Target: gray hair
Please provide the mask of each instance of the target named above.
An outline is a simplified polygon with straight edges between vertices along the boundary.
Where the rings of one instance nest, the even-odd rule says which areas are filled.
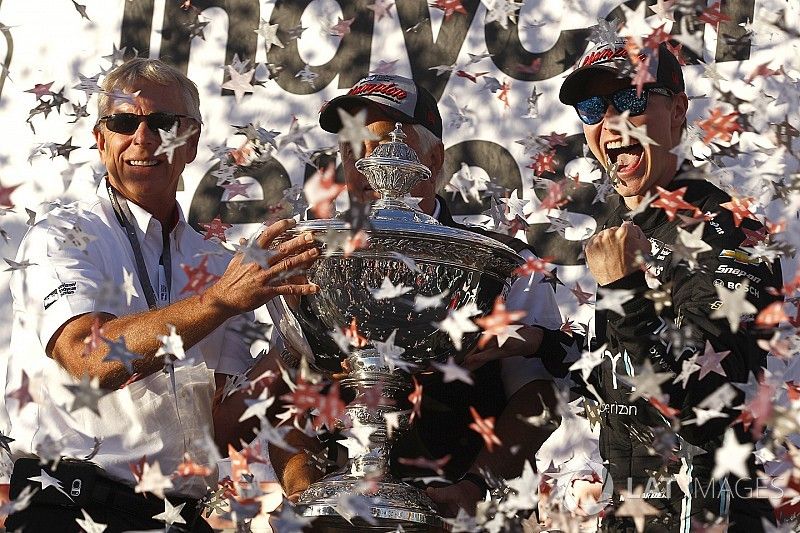
[[[120,90],[131,90],[136,86],[137,82],[143,79],[163,86],[178,86],[181,90],[186,109],[186,114],[200,123],[201,122],[199,93],[196,84],[175,68],[157,59],[141,58],[132,58],[123,63],[105,76],[102,85],[103,92],[99,94],[98,105],[99,117],[106,116],[114,105],[114,98],[111,93]]]

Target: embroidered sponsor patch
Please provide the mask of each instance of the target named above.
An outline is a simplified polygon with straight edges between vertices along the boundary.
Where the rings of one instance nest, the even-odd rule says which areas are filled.
[[[72,282],[68,283],[64,283],[55,289],[45,297],[43,301],[44,305],[44,309],[47,309],[61,297],[61,296],[68,295],[75,293],[77,289],[76,282]]]

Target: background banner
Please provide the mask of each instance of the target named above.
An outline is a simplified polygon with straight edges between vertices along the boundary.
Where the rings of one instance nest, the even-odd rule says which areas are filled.
[[[184,70],[200,89],[203,126],[198,157],[185,171],[178,197],[190,222],[200,229],[216,217],[233,226],[227,232],[228,242],[253,231],[261,221],[287,210],[285,190],[302,183],[335,154],[336,138],[316,125],[320,106],[371,72],[397,73],[417,79],[437,97],[444,121],[445,175],[453,175],[447,198],[454,213],[478,224],[490,222],[491,195],[523,199],[519,209],[528,226],[518,233],[534,245],[540,257],[549,257],[559,281],[552,283],[563,315],[579,323],[588,321],[593,308],[581,294],[595,290],[581,259],[582,241],[596,230],[596,220],[607,208],[608,181],[594,160],[586,157],[580,123],[573,109],[560,104],[557,95],[561,82],[592,38],[614,29],[645,35],[660,27],[680,43],[689,102],[689,154],[715,169],[711,174],[730,192],[753,199],[755,215],[787,227],[777,238],[787,249],[798,244],[798,143],[798,0],[693,2],[662,2],[595,0],[528,0],[517,4],[503,0],[358,0],[352,1],[260,0],[1,0],[0,5],[0,125],[0,202],[2,206],[0,254],[13,262],[27,223],[46,212],[52,202],[67,202],[91,193],[103,174],[90,132],[97,118],[97,81],[114,65],[133,55],[160,58]],[[8,319],[0,329],[0,346],[7,351],[11,313],[7,271],[0,274],[0,307]],[[250,165],[220,167],[219,154],[242,147],[250,139],[264,148],[256,162],[247,148],[235,154]],[[783,266],[786,277],[794,276],[793,259]],[[738,113],[728,121],[713,118]]]

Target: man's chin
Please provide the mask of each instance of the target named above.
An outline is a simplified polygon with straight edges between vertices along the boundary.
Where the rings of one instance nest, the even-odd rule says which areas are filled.
[[[632,176],[627,178],[617,177],[617,182],[615,186],[615,189],[619,195],[624,197],[637,196],[643,194],[646,187],[646,181],[645,176]]]

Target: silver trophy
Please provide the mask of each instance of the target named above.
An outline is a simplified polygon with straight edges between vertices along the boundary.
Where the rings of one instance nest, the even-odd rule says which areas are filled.
[[[353,230],[340,218],[300,222],[287,238],[302,232],[313,232],[322,252],[320,258],[308,272],[309,279],[320,287],[318,294],[302,298],[297,306],[289,306],[283,299],[284,315],[278,326],[285,341],[313,367],[326,374],[348,372],[340,387],[353,392],[355,399],[348,405],[349,425],[371,431],[367,450],[350,458],[345,466],[309,487],[301,496],[297,508],[303,515],[318,517],[314,524],[329,531],[352,530],[353,526],[336,512],[342,498],[360,494],[374,519],[371,524],[359,519],[352,520],[359,530],[396,531],[399,524],[406,532],[438,530],[443,524],[432,501],[418,488],[393,478],[389,472],[390,449],[398,434],[409,427],[410,411],[402,405],[412,387],[412,372],[426,369],[429,363],[463,355],[475,345],[480,332],[466,333],[457,351],[449,335],[437,326],[454,309],[473,306],[478,317],[490,312],[496,297],[509,291],[513,270],[524,261],[510,248],[490,237],[440,224],[436,219],[411,208],[402,200],[416,183],[431,178],[430,170],[421,164],[415,152],[404,142],[405,136],[398,122],[389,142],[378,145],[369,156],[356,161],[356,168],[366,176],[373,189],[381,194],[370,213],[367,245],[348,254],[329,245],[344,240]],[[400,296],[383,299],[375,296],[385,279],[411,289]],[[351,331],[349,350],[342,350],[342,331]],[[378,386],[383,401],[365,401]]]

